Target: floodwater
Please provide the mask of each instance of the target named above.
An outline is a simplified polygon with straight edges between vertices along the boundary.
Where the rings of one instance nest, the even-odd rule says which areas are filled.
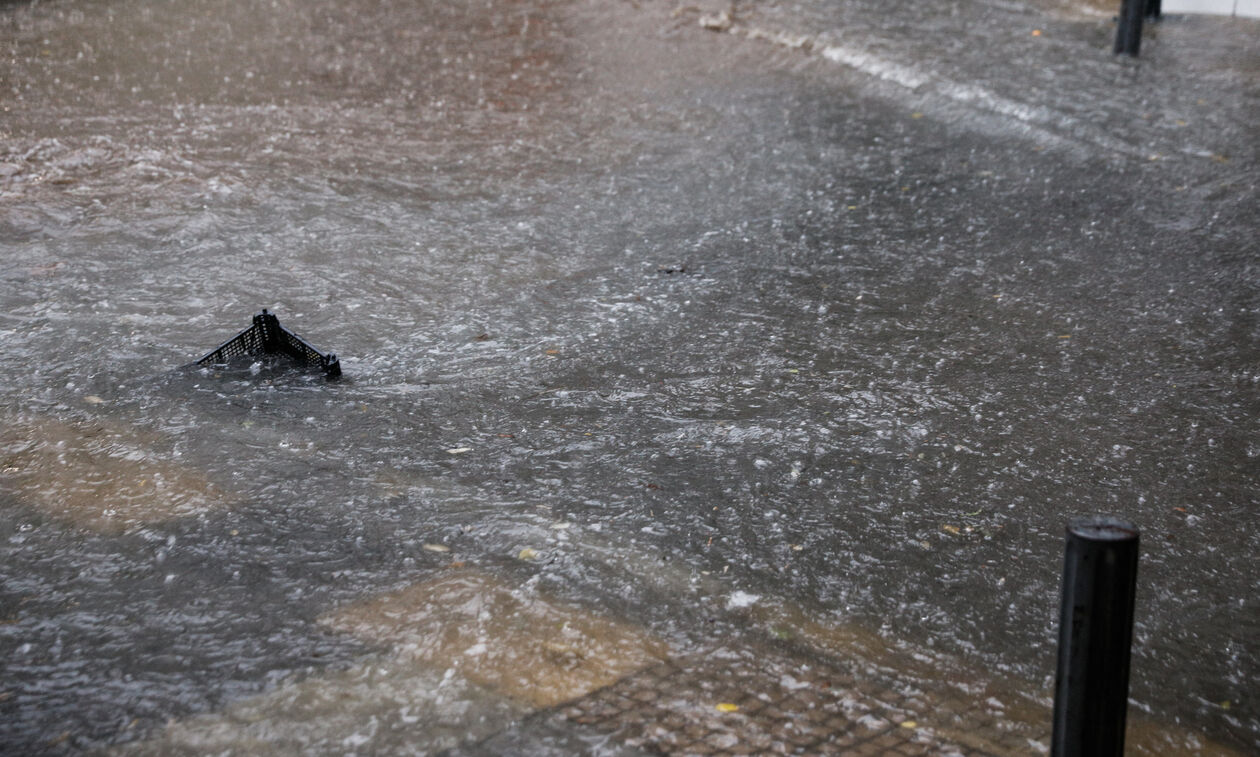
[[[801,628],[823,625],[919,662],[915,675],[967,689],[993,679],[1043,705],[1053,683],[1063,526],[1071,515],[1105,512],[1131,518],[1143,531],[1132,687],[1133,715],[1168,730],[1165,751],[1260,748],[1259,676],[1260,280],[1256,231],[1260,47],[1255,21],[1184,17],[1153,25],[1139,60],[1112,58],[1108,4],[1005,0],[698,3],[554,2],[61,1],[0,4],[0,349],[0,750],[6,754],[237,751],[283,742],[292,753],[431,752],[497,733],[528,711],[588,692],[649,661],[744,633],[763,607]],[[272,361],[201,370],[183,366],[240,330],[262,306],[344,365],[335,383]]]

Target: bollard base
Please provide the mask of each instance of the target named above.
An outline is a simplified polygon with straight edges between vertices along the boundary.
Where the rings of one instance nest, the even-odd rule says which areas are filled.
[[[1068,524],[1063,580],[1059,646],[1051,753],[1052,757],[1122,757],[1126,722],[1139,534],[1132,524],[1110,516],[1074,519]]]

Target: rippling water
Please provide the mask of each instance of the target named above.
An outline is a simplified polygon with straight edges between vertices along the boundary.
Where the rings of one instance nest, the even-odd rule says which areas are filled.
[[[11,752],[82,751],[154,737],[168,719],[225,712],[245,723],[260,710],[332,719],[327,701],[352,690],[382,749],[419,721],[435,750],[490,733],[548,697],[511,687],[502,671],[535,663],[523,631],[560,617],[608,643],[583,655],[636,659],[740,629],[726,602],[732,590],[791,604],[811,622],[842,622],[900,647],[987,670],[1043,701],[1052,680],[1063,523],[1075,513],[1121,512],[1144,529],[1133,688],[1136,712],[1244,750],[1260,743],[1260,718],[1248,696],[1257,676],[1257,460],[1256,35],[1218,20],[1184,19],[1159,26],[1139,61],[1112,59],[1106,8],[1065,2],[833,3],[739,3],[729,26],[706,32],[696,20],[711,9],[613,3],[192,2],[171,6],[123,2],[8,4],[0,10],[8,69],[0,75],[0,331],[8,379],[0,388],[0,714],[0,742]],[[452,681],[387,660],[409,637],[375,616],[379,596],[467,603],[445,576],[454,562],[485,571],[480,590],[517,623],[461,637],[491,661]],[[243,327],[260,307],[344,363],[345,379],[334,383],[275,364],[181,368]],[[333,752],[359,738],[333,722],[325,735],[285,736]],[[436,704],[413,693],[435,687],[450,694]]]

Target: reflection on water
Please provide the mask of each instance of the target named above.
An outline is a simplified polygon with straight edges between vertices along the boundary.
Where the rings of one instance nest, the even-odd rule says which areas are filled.
[[[361,744],[434,750],[493,733],[534,707],[586,692],[659,658],[762,635],[902,673],[943,701],[992,689],[1031,733],[1051,684],[1063,522],[1081,512],[1124,512],[1145,530],[1133,687],[1137,721],[1154,722],[1151,753],[1214,740],[1246,750],[1260,735],[1246,686],[1257,677],[1255,581],[1237,561],[1256,552],[1257,283],[1254,265],[1254,35],[1201,18],[1163,24],[1140,64],[1111,57],[1109,20],[1072,2],[740,3],[726,34],[703,29],[697,10],[623,4],[197,2],[168,7],[127,0],[106,4],[42,3],[1,8],[11,65],[1,72],[0,337],[11,379],[0,386],[0,716],[0,740],[20,751],[82,752],[130,741],[149,753],[213,751],[255,742],[337,753]],[[230,335],[262,306],[344,362],[338,383],[277,364],[242,370],[177,369]]]

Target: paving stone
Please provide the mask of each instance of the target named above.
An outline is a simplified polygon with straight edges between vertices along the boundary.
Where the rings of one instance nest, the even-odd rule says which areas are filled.
[[[910,712],[891,689],[874,681],[863,681],[861,686],[837,687],[834,683],[852,680],[837,670],[827,669],[816,661],[807,662],[787,649],[772,654],[760,649],[754,654],[745,654],[716,670],[706,654],[671,661],[623,678],[597,694],[572,702],[556,711],[552,717],[584,724],[588,711],[606,712],[609,704],[620,705],[620,711],[599,721],[595,726],[645,751],[666,754],[844,754],[879,755],[960,754],[960,745],[935,742],[921,730],[902,727]],[[739,709],[725,713],[716,705],[731,701]]]
[[[0,492],[11,491],[16,500],[62,522],[108,534],[121,533],[135,527],[188,517],[229,506],[230,497],[198,471],[160,453],[165,441],[160,434],[115,422],[64,422],[49,418],[29,419],[0,416]]]
[[[457,570],[447,575],[352,605],[321,619],[328,626],[375,642],[390,644],[401,659],[443,670],[452,669],[469,680],[533,707],[544,708],[586,695],[626,675],[660,661],[666,648],[639,629],[513,586],[476,570]],[[637,695],[648,702],[660,697],[656,690],[637,687],[617,690],[623,697]],[[588,708],[590,715],[600,716],[607,708]]]

